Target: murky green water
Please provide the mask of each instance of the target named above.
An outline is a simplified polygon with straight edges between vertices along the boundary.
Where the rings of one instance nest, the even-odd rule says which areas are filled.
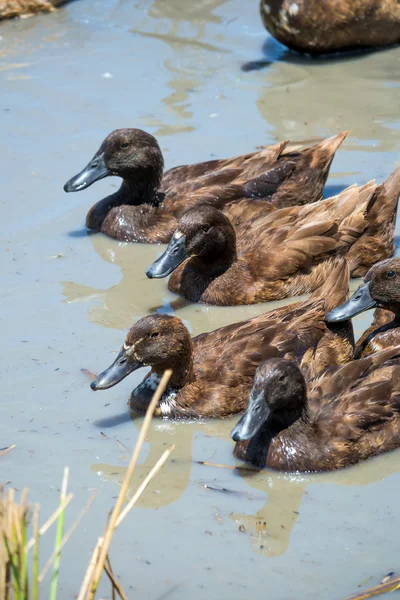
[[[1,459],[0,479],[20,490],[26,484],[46,515],[55,507],[64,464],[69,465],[75,499],[69,513],[70,522],[93,490],[98,491],[96,503],[66,550],[62,574],[62,598],[72,598],[77,590],[92,548],[119,487],[142,419],[130,420],[126,405],[129,392],[144,374],[137,372],[110,391],[93,394],[81,367],[96,372],[109,364],[133,320],[153,310],[175,311],[195,334],[264,311],[265,305],[230,308],[206,308],[182,302],[167,292],[165,280],[147,280],[143,270],[162,251],[157,246],[121,245],[99,235],[87,235],[83,226],[88,207],[120,185],[117,180],[107,179],[84,192],[66,196],[61,186],[89,160],[106,134],[116,127],[141,127],[158,136],[168,166],[244,152],[281,138],[305,142],[349,128],[353,132],[335,159],[326,191],[328,195],[351,183],[385,178],[399,162],[400,48],[330,62],[305,60],[288,53],[268,38],[259,20],[257,3],[215,0],[192,3],[182,0],[150,0],[132,3],[125,0],[79,1],[53,14],[0,24],[0,86],[1,230],[2,418],[0,424],[0,447],[16,444],[16,449]],[[116,535],[111,554],[114,568],[131,597],[154,600],[198,598],[240,600],[266,598],[284,600],[303,598],[335,600],[358,590],[360,582],[376,583],[389,571],[398,569],[398,451],[342,473],[305,477],[243,471],[200,465],[198,461],[234,466],[229,422],[173,423],[154,421],[136,477],[143,477],[168,445],[176,443],[174,455]],[[358,334],[368,324],[370,315],[355,320]],[[44,540],[44,549],[50,551],[50,540]]]

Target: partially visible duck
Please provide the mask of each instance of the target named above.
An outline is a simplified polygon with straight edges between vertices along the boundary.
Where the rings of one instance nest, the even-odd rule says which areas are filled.
[[[295,363],[277,357],[262,363],[257,369],[246,412],[232,431],[232,437],[237,443],[233,453],[239,458],[259,466],[290,472],[326,471],[343,468],[400,446],[400,346],[330,370],[307,385],[301,372]]]
[[[43,12],[47,13],[52,12],[57,8],[70,0],[7,0],[7,2],[0,2],[0,20],[8,18],[15,18],[17,17],[22,18]]]
[[[314,54],[321,54],[361,48],[385,46],[400,42],[400,3],[396,0],[261,0],[260,9],[263,22],[267,30],[282,43],[294,50]]]
[[[355,357],[364,357],[383,349],[400,345],[400,258],[392,258],[378,263],[369,270],[364,280],[364,284],[359,287],[349,300],[328,313],[326,322],[333,323],[343,322],[367,310],[377,307],[372,325],[366,330],[358,342]]]
[[[324,316],[329,309],[347,296],[348,288],[348,269],[345,259],[336,259],[332,267],[332,273],[321,288],[307,300],[289,307],[285,306],[243,322],[233,324],[192,338],[181,320],[174,316],[163,314],[149,315],[139,320],[129,331],[122,349],[111,366],[99,375],[91,385],[93,390],[106,389],[115,385],[133,371],[145,366],[151,367],[151,371],[131,394],[130,408],[145,411],[164,371],[170,367],[174,372],[156,410],[156,415],[175,418],[225,417],[244,410],[256,368],[266,358],[283,356],[300,362],[307,376],[313,376],[331,364],[348,362],[354,353],[352,330],[348,323],[330,328],[325,325]]]
[[[259,151],[228,159],[215,160],[172,168],[163,175],[164,159],[157,140],[150,134],[138,129],[119,129],[109,134],[87,166],[65,184],[64,191],[70,192],[83,190],[96,181],[113,174],[124,179],[118,191],[94,205],[87,215],[86,226],[118,240],[135,242],[168,243],[180,217],[186,210],[201,203],[206,203],[221,209],[227,204],[246,198],[253,199],[264,198],[267,202],[262,203],[264,212],[276,207],[307,203],[319,200],[336,150],[346,136],[347,131],[331,137],[312,147],[301,150],[288,148],[288,142],[279,143]],[[254,208],[250,200],[246,205],[246,216],[251,215]]]
[[[312,291],[321,285],[329,272],[327,260],[333,255],[345,255],[349,261],[351,274],[356,277],[374,263],[378,257],[392,256],[394,249],[393,235],[398,196],[400,192],[400,166],[383,185],[376,187],[372,181],[361,188],[353,185],[336,197],[306,206],[282,209],[248,222],[230,222],[228,215],[241,207],[228,207],[225,214],[210,206],[195,207],[184,214],[165,252],[149,268],[146,273],[149,278],[164,277],[172,273],[168,285],[170,290],[194,302],[219,305],[231,305],[248,304],[279,299]]]

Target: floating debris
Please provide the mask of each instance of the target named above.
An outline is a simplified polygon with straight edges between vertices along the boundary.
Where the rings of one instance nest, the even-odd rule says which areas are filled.
[[[4,456],[6,454],[16,447],[16,445],[11,445],[11,446],[4,448],[0,449],[0,457]]]
[[[97,376],[89,370],[84,368],[81,368],[81,372],[85,375],[92,381],[95,379],[96,379]]]

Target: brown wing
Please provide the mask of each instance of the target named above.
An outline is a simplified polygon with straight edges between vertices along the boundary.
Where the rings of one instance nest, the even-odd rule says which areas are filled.
[[[393,349],[381,352],[364,359],[354,361],[336,370],[309,384],[308,394],[310,409],[310,419],[322,436],[325,432],[329,437],[328,444],[332,444],[332,452],[351,442],[358,444],[352,447],[352,463],[384,450],[381,444],[387,444],[386,450],[400,445],[400,346]]]
[[[160,191],[166,194],[166,202],[172,205],[177,202],[179,198],[187,197],[188,203],[193,204],[190,200],[191,195],[202,190],[206,192],[208,187],[212,187],[233,184],[241,186],[241,194],[245,196],[242,186],[249,180],[259,176],[273,164],[289,142],[281,142],[257,152],[239,156],[233,158],[209,161],[202,163],[177,167],[166,172],[163,178]]]
[[[268,358],[279,356],[296,359],[298,363],[309,348],[316,348],[322,337],[328,331],[324,319],[326,313],[332,306],[346,298],[348,291],[348,272],[345,259],[336,260],[329,276],[321,289],[311,295],[309,299],[289,306],[280,307],[249,320],[227,326],[208,333],[202,334],[194,338],[195,348],[194,366],[197,378],[205,377],[222,385],[232,385],[232,380],[236,384],[238,379],[252,377],[258,364]],[[314,360],[319,360],[317,352]]]
[[[363,237],[356,242],[348,253],[348,259],[350,263],[351,272],[353,277],[363,277],[372,265],[381,260],[391,257],[394,252],[394,233],[397,211],[397,207],[400,190],[400,167],[398,167],[389,177],[384,183],[378,186],[369,204],[367,212],[367,228]]]
[[[363,234],[366,227],[366,210],[371,197],[375,189],[375,183],[371,182],[360,188],[352,186],[334,198],[305,207],[295,207],[267,215],[250,224],[244,224],[238,231],[238,255],[244,259],[254,252],[258,255],[265,253],[267,259],[261,264],[258,275],[267,281],[285,280],[299,274],[299,279],[290,279],[290,289],[285,289],[286,295],[302,293],[315,289],[321,283],[320,278],[322,273],[315,274],[315,281],[308,275],[312,266],[334,254],[343,255]],[[255,261],[248,259],[249,264],[254,264]]]
[[[283,206],[316,201],[321,198],[323,188],[335,152],[348,133],[343,133],[301,151],[294,151],[289,148],[287,153],[283,153],[289,142],[278,143],[259,152],[244,155],[229,159],[209,161],[202,163],[177,167],[166,172],[163,178],[160,190],[165,195],[164,204],[169,210],[181,210],[183,205],[187,208],[204,201],[218,207],[232,201],[247,197],[256,198],[263,197],[276,206]],[[247,210],[251,213],[249,204]]]
[[[278,189],[271,199],[272,203],[278,208],[282,207],[307,204],[321,199],[324,185],[328,176],[331,164],[336,151],[347,136],[349,132],[342,132],[342,133],[324,140],[320,143],[299,153],[291,153],[289,149],[285,151],[282,158],[292,162],[296,161],[296,168],[294,172]]]

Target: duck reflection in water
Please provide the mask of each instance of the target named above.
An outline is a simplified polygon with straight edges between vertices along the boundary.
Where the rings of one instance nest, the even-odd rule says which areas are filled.
[[[233,462],[216,466],[211,461],[219,461],[220,452],[226,457],[230,456],[229,432],[236,420],[231,419],[222,421],[206,421],[201,423],[167,422],[152,421],[143,460],[138,466],[127,495],[127,500],[131,498],[140,484],[166,448],[173,442],[177,445],[170,458],[135,505],[143,509],[161,509],[178,501],[209,503],[212,522],[217,527],[233,527],[238,533],[237,543],[248,543],[252,551],[267,557],[283,555],[289,547],[291,534],[297,521],[302,519],[302,511],[307,500],[305,493],[312,486],[330,485],[365,486],[382,480],[399,471],[398,452],[384,455],[342,471],[310,475],[277,473],[266,470],[258,471]],[[112,482],[120,487],[127,467],[120,464],[93,463],[90,468],[105,482]],[[188,487],[204,489],[204,481],[217,488],[222,486],[229,490],[244,490],[240,480],[250,487],[233,496],[237,508],[227,510],[223,508],[229,495],[210,490],[201,494],[188,491]],[[142,419],[134,419],[134,426],[139,430]],[[130,448],[123,452],[128,461]],[[122,450],[115,445],[116,450],[120,455]],[[203,464],[206,455],[210,463]],[[254,491],[261,493],[265,498],[265,502],[260,495]]]

